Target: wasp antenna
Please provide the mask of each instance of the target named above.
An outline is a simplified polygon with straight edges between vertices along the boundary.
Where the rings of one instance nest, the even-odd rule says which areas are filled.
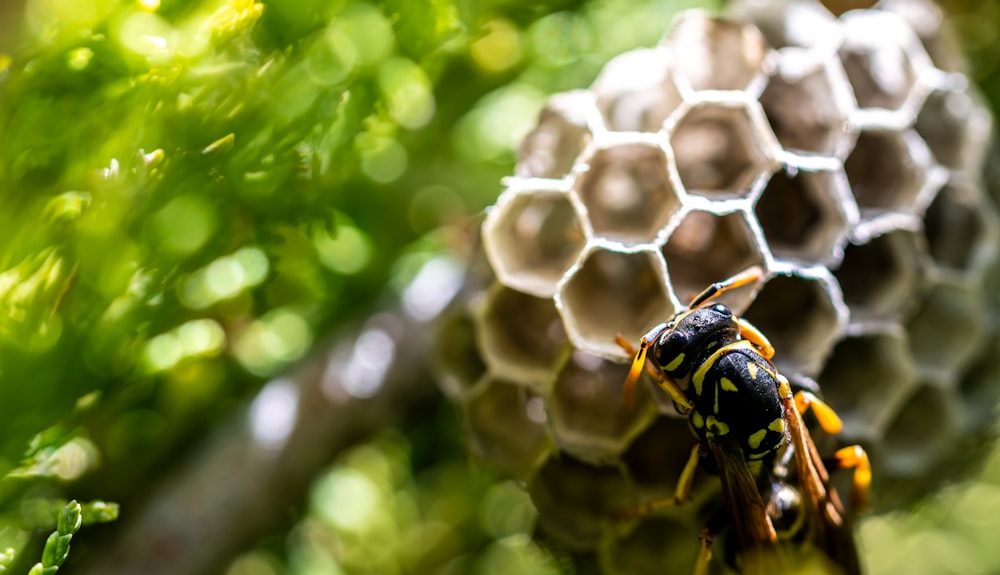
[[[764,269],[759,265],[754,265],[721,282],[714,283],[693,298],[689,306],[690,309],[695,309],[701,307],[715,297],[727,291],[741,287],[755,282],[764,276]]]
[[[628,409],[632,409],[634,405],[634,393],[636,384],[645,364],[645,358],[649,345],[644,338],[640,344],[639,350],[635,353],[630,370],[623,386],[623,400]]]
[[[639,378],[639,374],[645,365],[645,357],[648,348],[658,335],[664,329],[666,324],[660,324],[649,331],[640,341],[640,345],[637,351],[621,333],[617,334],[615,338],[617,345],[623,349],[626,354],[633,356],[633,361],[629,373],[623,386],[623,399],[625,404],[629,409],[633,408],[634,403],[633,399],[635,386]]]

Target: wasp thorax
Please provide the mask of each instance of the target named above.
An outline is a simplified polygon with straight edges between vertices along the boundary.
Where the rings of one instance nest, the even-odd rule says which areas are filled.
[[[661,370],[676,380],[685,380],[690,376],[695,367],[702,364],[709,355],[722,345],[736,341],[740,338],[738,325],[730,309],[721,303],[683,313],[664,330],[653,346],[652,355],[653,360]]]

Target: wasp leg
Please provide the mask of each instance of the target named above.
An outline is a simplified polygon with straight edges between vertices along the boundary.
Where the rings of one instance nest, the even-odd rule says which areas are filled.
[[[872,474],[869,457],[863,448],[857,445],[842,448],[836,452],[832,461],[834,467],[841,469],[853,469],[851,497],[852,508],[855,512],[864,510],[868,507],[870,499],[870,489]],[[804,413],[810,406],[824,431],[833,434],[839,433],[842,428],[842,422],[831,407],[807,391],[800,391],[794,395],[794,402],[798,413]],[[788,388],[787,380],[783,379],[783,388]]]
[[[712,284],[692,299],[688,309],[695,309],[703,305],[712,298],[725,292],[758,281],[763,275],[763,268],[759,266],[753,266],[723,281]]]
[[[856,512],[866,510],[870,501],[870,489],[872,474],[869,458],[865,450],[858,445],[853,445],[838,450],[834,455],[833,461],[836,468],[847,469],[853,468],[853,478],[851,494],[852,509]]]
[[[614,514],[616,518],[623,520],[649,515],[661,509],[682,504],[686,501],[690,493],[695,473],[701,458],[707,455],[704,445],[699,444],[694,446],[679,479],[673,496],[650,500],[636,505],[618,510]]]
[[[706,528],[701,531],[699,537],[700,547],[695,566],[694,575],[707,575],[709,570],[709,564],[712,556],[711,549],[714,539],[714,534],[710,529]]]
[[[649,334],[643,337],[640,343],[640,349],[637,350],[619,333],[615,339],[616,343],[628,354],[633,356],[633,362],[623,387],[623,398],[627,407],[632,408],[633,404],[634,390],[641,371],[645,367],[646,371],[654,380],[672,399],[680,415],[688,415],[693,409],[693,405],[676,383],[654,367],[645,361],[646,351],[655,337],[649,339]]]
[[[737,321],[741,336],[752,343],[757,349],[760,354],[768,360],[772,359],[775,353],[775,349],[766,336],[762,333],[752,324],[744,318],[738,318]]]
[[[826,432],[832,435],[836,435],[842,430],[843,424],[836,412],[827,404],[811,393],[803,390],[798,392],[794,395],[794,400],[799,413],[804,414],[810,406],[821,428]]]

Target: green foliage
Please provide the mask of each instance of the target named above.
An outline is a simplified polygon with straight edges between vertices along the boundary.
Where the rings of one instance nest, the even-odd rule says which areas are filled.
[[[452,0],[320,1],[180,0],[26,0],[19,24],[0,6],[0,19],[20,32],[16,42],[0,37],[0,546],[5,561],[31,544],[31,531],[44,528],[47,503],[78,490],[125,502],[245,397],[305,354],[327,333],[376,309],[379,296],[411,270],[404,255],[442,248],[448,236],[420,239],[442,225],[469,219],[491,202],[512,165],[519,137],[530,127],[547,93],[586,85],[606,59],[625,48],[657,41],[674,11],[696,2],[617,0],[582,6],[570,1]],[[83,506],[84,519],[100,508]]]
[[[116,520],[118,514],[117,506],[104,503],[99,501],[83,505],[74,500],[64,504],[55,517],[55,529],[46,540],[42,553],[41,561],[35,564],[29,571],[29,575],[51,575],[57,572],[65,562],[69,554],[71,540],[85,522],[104,522]]]

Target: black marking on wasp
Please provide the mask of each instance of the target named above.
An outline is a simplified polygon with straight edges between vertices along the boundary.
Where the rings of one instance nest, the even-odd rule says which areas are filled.
[[[678,505],[687,499],[698,464],[711,454],[718,471],[740,567],[745,573],[784,573],[791,569],[779,543],[784,538],[821,549],[826,557],[850,575],[862,572],[842,502],[830,485],[828,474],[801,416],[810,406],[826,433],[839,433],[842,424],[832,409],[805,390],[793,395],[789,381],[770,363],[775,351],[765,336],[745,319],[738,317],[726,306],[711,300],[728,290],[754,283],[763,277],[763,270],[756,265],[724,281],[712,284],[693,299],[688,309],[650,330],[642,339],[637,351],[619,335],[616,342],[634,358],[623,388],[625,403],[631,405],[635,385],[644,368],[672,399],[678,412],[689,416],[690,427],[699,441],[692,451],[672,498],[647,502],[621,512],[622,517],[645,515],[668,505]],[[866,504],[871,472],[867,456],[859,446],[840,449],[833,459],[837,466],[854,468],[853,498],[858,509]],[[790,512],[774,499],[779,490],[790,487],[793,475],[800,496],[796,512],[802,517],[780,535],[773,524],[779,512]],[[701,550],[694,570],[697,575],[707,574],[714,531],[706,526],[701,535]],[[776,473],[775,462],[784,460],[789,472]],[[770,480],[774,488],[759,487]]]

